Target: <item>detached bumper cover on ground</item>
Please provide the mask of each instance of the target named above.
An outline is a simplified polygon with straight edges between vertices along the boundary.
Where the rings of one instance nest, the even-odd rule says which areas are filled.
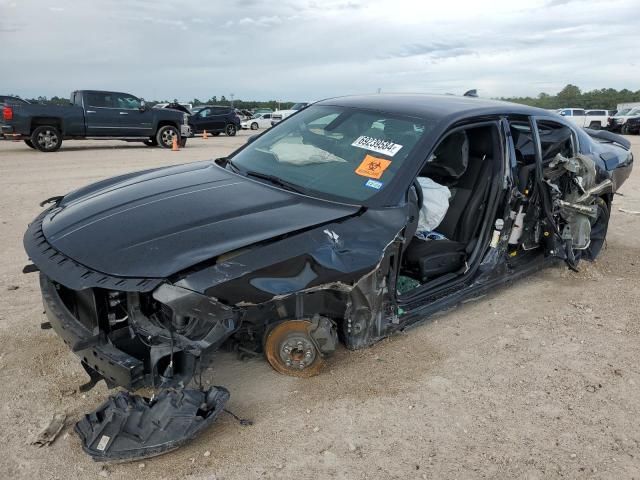
[[[131,460],[159,455],[180,447],[213,423],[222,411],[229,398],[229,392],[221,387],[211,387],[207,392],[193,389],[165,390],[152,400],[123,392],[111,397],[93,413],[87,415],[77,423],[75,429],[81,438],[84,451],[97,461],[116,460]]]

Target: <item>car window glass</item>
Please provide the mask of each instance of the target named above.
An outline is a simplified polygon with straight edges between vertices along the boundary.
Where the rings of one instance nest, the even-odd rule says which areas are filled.
[[[275,176],[282,180],[299,186],[302,190],[356,202],[364,201],[377,193],[397,175],[426,131],[431,129],[433,123],[426,120],[334,106],[310,106],[263,135],[233,157],[233,163],[243,170]],[[374,128],[376,124],[384,125],[384,129]]]
[[[109,93],[95,92],[91,92],[86,95],[86,102],[88,106],[96,107],[109,108],[113,107],[113,95]]]
[[[202,118],[206,118],[210,116],[211,116],[211,109],[207,108],[206,108],[204,109],[203,109],[198,112],[198,116],[199,116]]]
[[[572,111],[569,109],[565,109],[560,112],[560,114],[566,116],[570,116],[572,115]]]
[[[115,106],[116,108],[125,109],[139,109],[141,105],[140,100],[134,96],[123,94],[114,94]]]
[[[583,110],[574,110],[573,113],[574,116],[583,116],[585,115],[585,111]]]
[[[517,163],[527,165],[535,163],[535,148],[532,137],[531,129],[528,122],[512,121],[510,123],[510,128],[514,145]]]
[[[574,157],[574,152],[572,131],[569,127],[550,121],[538,121],[537,123],[540,140],[543,163],[551,161],[558,153],[567,158]]]

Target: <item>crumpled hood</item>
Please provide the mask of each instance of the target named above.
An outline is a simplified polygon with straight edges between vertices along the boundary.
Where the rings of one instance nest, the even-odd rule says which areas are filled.
[[[42,230],[49,244],[70,258],[90,268],[110,275],[128,277],[163,278],[224,253],[287,233],[335,220],[356,213],[359,208],[315,199],[276,188],[235,174],[207,161],[130,174],[99,182],[69,194],[43,219]]]

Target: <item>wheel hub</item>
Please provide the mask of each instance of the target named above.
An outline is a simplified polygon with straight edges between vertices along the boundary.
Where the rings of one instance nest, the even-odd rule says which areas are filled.
[[[290,320],[278,324],[272,327],[265,338],[264,349],[267,360],[276,371],[284,374],[301,377],[308,377],[317,375],[324,364],[324,360],[317,347],[309,334],[312,324],[309,320]]]
[[[308,367],[315,361],[316,355],[316,348],[308,339],[302,336],[291,336],[282,343],[282,347],[280,349],[280,357],[287,367],[303,369]]]

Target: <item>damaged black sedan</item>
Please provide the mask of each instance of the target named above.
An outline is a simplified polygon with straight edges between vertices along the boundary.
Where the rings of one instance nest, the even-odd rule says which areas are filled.
[[[580,261],[594,259],[603,247],[614,193],[630,174],[633,158],[628,141],[609,132],[582,130],[549,112],[519,105],[467,97],[412,95],[374,95],[331,99],[314,104],[260,135],[226,158],[140,172],[107,179],[58,198],[28,227],[23,244],[38,271],[48,320],[94,379],[128,388],[185,386],[223,344],[250,355],[263,355],[277,372],[299,376],[315,375],[340,341],[349,349],[362,348],[425,319],[429,315],[559,260],[576,270]]]

